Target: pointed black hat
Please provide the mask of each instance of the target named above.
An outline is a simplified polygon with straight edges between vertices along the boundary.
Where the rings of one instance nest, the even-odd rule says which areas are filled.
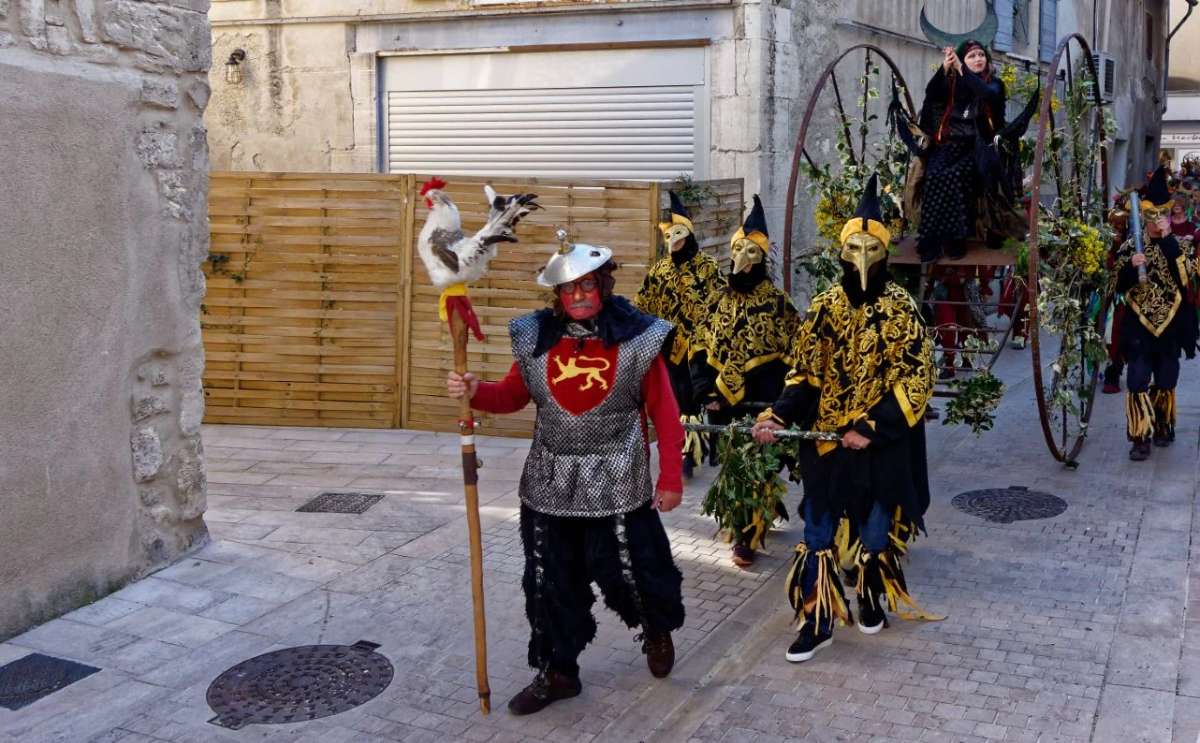
[[[883,223],[882,210],[878,195],[878,175],[873,173],[862,195],[858,206],[853,216],[866,220],[871,220]]]
[[[852,218],[847,221],[841,232],[840,242],[844,245],[849,237],[855,234],[866,233],[873,235],[885,245],[889,244],[891,239],[891,232],[883,222],[882,209],[878,194],[878,175],[873,173],[862,195],[857,209]]]
[[[670,210],[673,215],[678,215],[690,220],[690,213],[677,194],[673,191],[669,191],[670,203]]]
[[[742,233],[747,236],[755,232],[761,233],[764,236],[769,236],[764,210],[759,195],[755,194],[753,197],[753,206],[742,227]]]
[[[1161,208],[1171,201],[1172,196],[1168,184],[1168,171],[1166,166],[1160,166],[1155,171],[1145,189],[1143,198],[1151,203],[1155,206]]]

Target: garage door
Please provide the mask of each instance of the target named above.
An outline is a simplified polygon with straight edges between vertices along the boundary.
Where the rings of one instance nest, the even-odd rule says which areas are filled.
[[[559,52],[537,52],[389,57],[383,67],[386,122],[383,157],[388,172],[417,172],[450,175],[577,177],[608,179],[672,179],[684,174],[702,177],[704,169],[697,156],[707,150],[703,48]]]

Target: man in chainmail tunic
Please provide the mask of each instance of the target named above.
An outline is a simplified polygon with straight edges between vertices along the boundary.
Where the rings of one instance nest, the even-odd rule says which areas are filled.
[[[533,682],[511,699],[508,706],[513,715],[532,714],[553,702],[580,694],[578,656],[596,635],[591,582],[599,585],[607,605],[631,628],[640,627],[643,652],[653,676],[666,677],[674,663],[672,632],[683,624],[682,580],[658,513],[678,506],[682,496],[681,466],[683,431],[663,352],[672,346],[672,325],[638,310],[624,298],[612,295],[614,265],[610,249],[581,244],[570,245],[565,242],[538,278],[539,285],[555,288],[555,306],[514,319],[509,325],[515,362],[502,382],[485,383],[470,375],[449,374],[448,389],[452,397],[469,396],[472,408],[494,413],[513,413],[533,401],[537,409],[533,439],[520,482],[520,525],[525,557],[523,585],[531,631],[527,660],[537,672]],[[657,430],[660,470],[657,485],[652,484],[647,421]]]

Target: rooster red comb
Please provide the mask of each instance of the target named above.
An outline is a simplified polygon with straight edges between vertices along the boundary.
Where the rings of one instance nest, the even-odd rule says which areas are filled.
[[[420,195],[424,197],[429,191],[437,189],[438,190],[445,188],[447,183],[441,179],[435,176],[423,184],[420,190]],[[432,202],[428,199],[424,199],[428,208],[432,208]]]

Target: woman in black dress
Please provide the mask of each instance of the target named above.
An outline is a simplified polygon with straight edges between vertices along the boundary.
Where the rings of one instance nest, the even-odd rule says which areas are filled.
[[[1004,126],[1006,95],[1003,83],[992,71],[990,54],[978,41],[968,40],[955,49],[945,48],[942,64],[928,83],[918,126],[931,137],[925,168],[919,232],[919,251],[923,260],[932,261],[944,254],[953,259],[965,255],[967,239],[977,234],[976,224],[980,216],[977,202],[985,191],[980,187],[982,162],[979,158]]]

